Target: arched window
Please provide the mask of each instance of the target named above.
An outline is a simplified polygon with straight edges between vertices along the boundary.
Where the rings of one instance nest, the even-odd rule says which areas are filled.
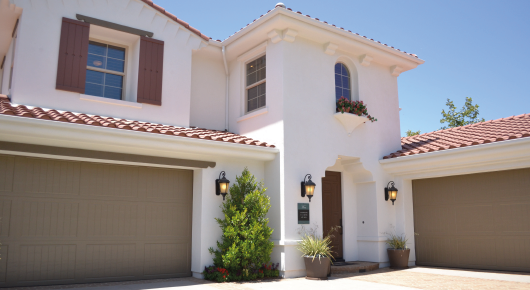
[[[338,100],[342,96],[346,98],[351,101],[351,87],[350,74],[347,68],[344,64],[339,62],[335,64],[335,80],[336,100]]]

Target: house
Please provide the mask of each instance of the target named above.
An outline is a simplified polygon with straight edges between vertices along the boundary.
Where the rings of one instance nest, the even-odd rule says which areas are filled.
[[[214,218],[221,218],[222,197],[216,194],[216,181],[223,173],[232,183],[246,166],[259,180],[263,180],[272,204],[269,216],[275,246],[271,260],[280,263],[282,278],[305,276],[305,268],[296,246],[300,226],[318,226],[320,233],[335,224],[343,227],[333,242],[337,257],[349,261],[363,260],[388,265],[384,233],[394,225],[396,232],[409,236],[410,264],[520,271],[530,271],[530,194],[530,114],[400,139],[397,76],[425,62],[416,56],[290,9],[281,3],[222,42],[214,40],[149,0],[69,1],[0,0],[0,180],[0,255],[0,286],[13,286],[80,283],[193,276],[200,277],[203,268],[213,262],[208,250],[222,235]],[[377,123],[351,114],[336,113],[336,99],[341,96],[364,102]],[[313,198],[302,197],[300,184],[309,173],[316,186]],[[395,201],[385,200],[384,190],[392,180],[399,191]],[[309,206],[309,225],[298,219],[298,205]]]

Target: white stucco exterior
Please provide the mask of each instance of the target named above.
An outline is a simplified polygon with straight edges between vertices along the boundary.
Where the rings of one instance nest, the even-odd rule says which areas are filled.
[[[223,170],[230,181],[246,167],[259,179],[264,181],[272,205],[269,215],[275,246],[271,262],[280,262],[282,277],[297,277],[305,275],[305,267],[296,246],[298,240],[297,205],[308,201],[300,196],[300,183],[306,174],[311,174],[317,186],[310,207],[311,224],[322,230],[322,179],[326,170],[342,172],[342,190],[344,259],[379,262],[382,267],[388,265],[384,232],[395,226],[397,233],[406,233],[414,250],[411,179],[455,174],[459,172],[480,172],[470,168],[483,168],[474,158],[466,159],[446,151],[403,159],[382,160],[383,156],[401,149],[398,88],[398,75],[421,64],[422,60],[305,16],[278,7],[223,42],[207,41],[140,0],[78,1],[60,1],[0,0],[0,52],[6,55],[1,82],[1,93],[10,96],[12,102],[17,104],[186,127],[193,126],[210,129],[225,130],[276,145],[272,148],[211,141],[0,115],[0,140],[4,141],[163,157],[211,161],[217,162],[215,168],[194,169],[192,272],[197,278],[205,267],[213,262],[207,248],[213,247],[222,234],[214,219],[221,216],[221,198],[214,195],[214,181]],[[90,38],[118,44],[127,47],[125,94],[124,100],[114,101],[55,89],[62,16],[74,19],[79,14],[155,33],[153,38],[165,41],[162,106],[136,103],[139,49],[139,36],[91,25]],[[334,66],[337,62],[345,63],[351,74],[352,99],[363,101],[377,121],[362,123],[350,131],[335,116]],[[245,113],[245,63],[266,54],[266,107],[250,113]],[[503,154],[514,154],[514,150],[506,149],[491,162],[495,167],[518,168],[530,166],[528,155],[509,166]],[[392,179],[401,193],[394,206],[383,198],[384,188]],[[17,17],[19,21],[15,46],[11,31]],[[523,151],[525,141],[509,141]],[[11,90],[8,69],[14,64]],[[409,263],[414,265],[415,257],[412,249]],[[466,164],[457,166],[458,159]]]

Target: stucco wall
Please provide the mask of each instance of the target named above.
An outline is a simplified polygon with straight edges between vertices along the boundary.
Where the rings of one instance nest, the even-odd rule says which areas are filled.
[[[203,41],[197,36],[139,0],[92,1],[42,1],[14,0],[16,5],[23,8],[19,29],[19,35],[16,53],[12,99],[16,103],[107,116],[182,126],[190,126],[190,106],[192,50],[198,49]],[[55,89],[61,22],[62,17],[76,19],[75,14],[81,14],[135,28],[153,32],[153,38],[165,41],[162,98],[162,106],[144,104],[141,109],[80,100],[80,94]],[[127,88],[132,91],[136,85],[127,84]],[[130,43],[130,52],[134,51],[135,43]],[[127,96],[127,100],[136,98]],[[132,81],[136,81],[133,76]]]

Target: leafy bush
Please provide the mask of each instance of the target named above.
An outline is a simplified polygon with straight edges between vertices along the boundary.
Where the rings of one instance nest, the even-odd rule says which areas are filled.
[[[317,228],[307,230],[302,226],[298,231],[302,239],[298,243],[297,249],[303,254],[302,257],[313,257],[313,260],[318,257],[319,259],[323,257],[329,257],[332,261],[334,258],[332,252],[332,246],[330,246],[333,237],[332,233],[340,228],[340,226],[332,227],[329,233],[323,238],[317,234]]]
[[[214,266],[206,267],[203,273],[206,279],[220,282],[229,281],[249,280],[266,277],[278,276],[277,266],[273,267],[268,265],[273,248],[273,243],[269,240],[273,231],[268,225],[267,213],[271,206],[270,199],[265,193],[266,189],[262,183],[258,183],[253,175],[245,168],[241,176],[237,176],[235,184],[231,187],[225,202],[221,206],[225,219],[216,219],[223,232],[221,240],[217,242],[217,251],[210,247],[209,252],[214,255]]]

